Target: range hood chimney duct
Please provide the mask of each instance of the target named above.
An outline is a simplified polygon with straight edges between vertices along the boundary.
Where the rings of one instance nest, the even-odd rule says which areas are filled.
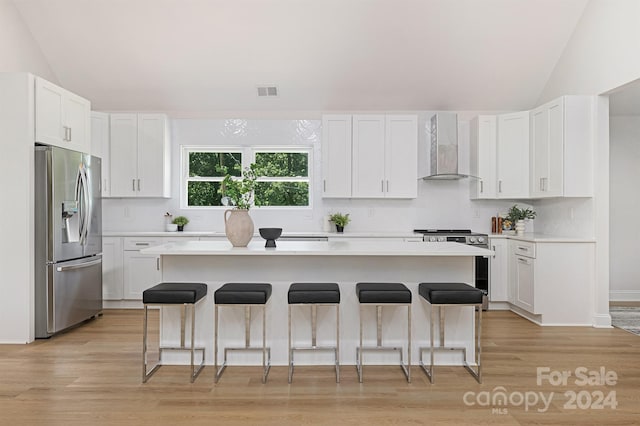
[[[458,173],[458,122],[456,113],[441,112],[433,115],[430,120],[430,174],[422,178],[425,180],[456,180],[469,177],[468,175]]]

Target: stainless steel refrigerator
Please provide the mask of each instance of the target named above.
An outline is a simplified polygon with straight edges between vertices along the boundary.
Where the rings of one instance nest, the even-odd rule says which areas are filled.
[[[102,312],[102,238],[100,185],[101,181],[101,162],[100,158],[74,151],[50,146],[35,146],[35,338],[45,338],[97,315]]]

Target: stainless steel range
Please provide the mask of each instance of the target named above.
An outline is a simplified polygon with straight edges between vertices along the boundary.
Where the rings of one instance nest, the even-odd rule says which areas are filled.
[[[483,248],[488,248],[488,234],[476,233],[466,229],[414,229],[414,233],[423,234],[423,242],[456,242]],[[489,258],[478,255],[475,259],[475,287],[483,291],[485,295],[483,299],[483,310],[486,310],[488,306],[489,282]]]

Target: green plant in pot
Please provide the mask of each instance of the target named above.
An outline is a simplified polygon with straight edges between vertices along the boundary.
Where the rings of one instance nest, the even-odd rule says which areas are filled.
[[[254,191],[259,173],[256,164],[254,163],[249,167],[244,169],[242,178],[235,178],[227,173],[222,182],[219,192],[222,196],[221,204],[234,207],[227,210],[224,213],[225,233],[228,239],[234,247],[246,247],[252,238],[254,231],[254,224],[248,213],[253,201]]]
[[[335,213],[335,214],[330,215],[329,220],[336,225],[336,229],[338,233],[342,233],[344,230],[344,226],[345,226],[350,222],[350,218],[348,214]]]
[[[534,219],[536,216],[536,212],[531,209],[527,208],[520,208],[516,205],[514,205],[508,210],[507,218],[510,222],[515,224],[516,232],[518,234],[524,233],[524,221],[530,219]]]
[[[178,216],[173,219],[172,223],[177,225],[178,229],[178,231],[183,231],[185,224],[186,226],[189,222],[189,219],[184,216]]]

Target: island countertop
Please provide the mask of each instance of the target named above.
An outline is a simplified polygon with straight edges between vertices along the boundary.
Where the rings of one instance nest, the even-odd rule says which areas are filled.
[[[345,241],[277,241],[277,248],[265,248],[265,241],[253,241],[246,247],[233,247],[228,241],[185,241],[168,243],[161,245],[142,249],[140,253],[160,255],[222,255],[245,256],[265,255],[270,256],[279,255],[290,256],[294,255],[309,256],[439,256],[454,257],[477,256],[490,256],[494,254],[493,250],[451,242],[442,242],[432,243],[392,241],[387,242]]]

